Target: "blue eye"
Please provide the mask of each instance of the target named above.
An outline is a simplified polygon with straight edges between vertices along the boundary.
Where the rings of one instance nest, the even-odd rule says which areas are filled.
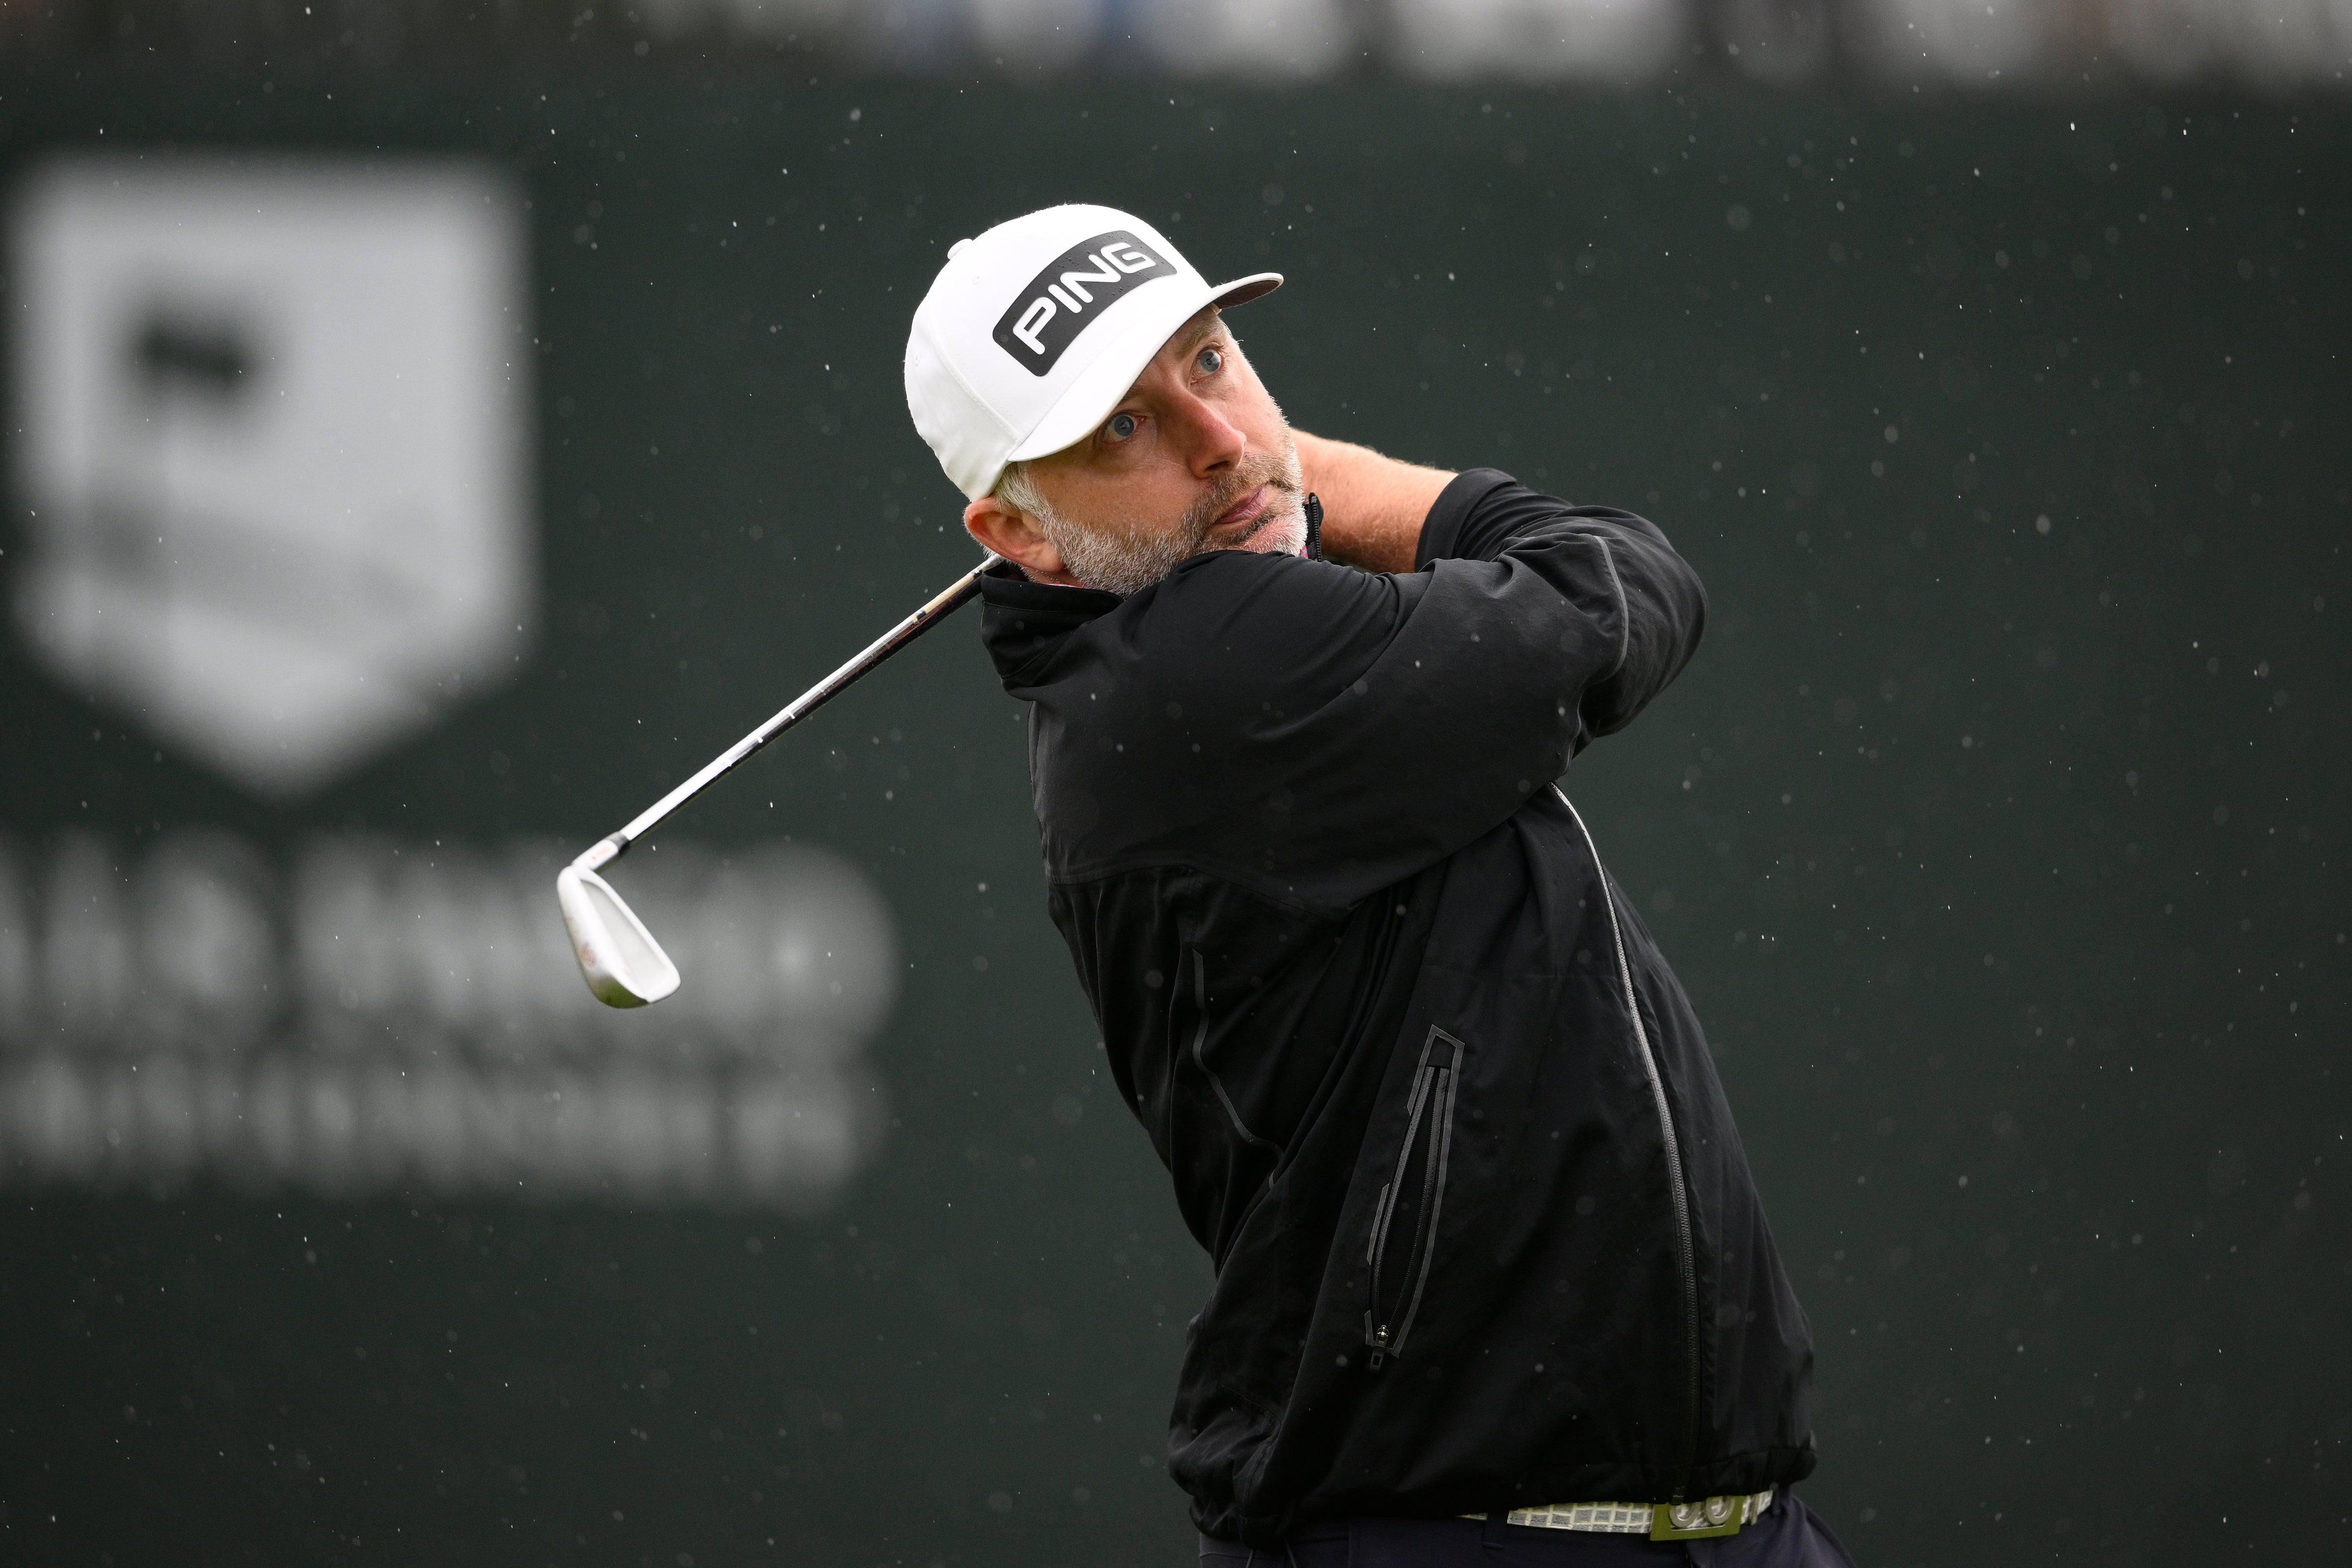
[[[1113,439],[1123,440],[1131,437],[1139,427],[1139,422],[1132,414],[1121,413],[1112,416],[1106,424],[1106,431]]]
[[[1222,354],[1215,348],[1203,348],[1196,359],[1196,364],[1202,374],[1213,374],[1222,368]]]

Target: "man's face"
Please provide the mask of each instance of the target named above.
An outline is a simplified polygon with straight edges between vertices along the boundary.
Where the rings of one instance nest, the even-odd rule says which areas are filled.
[[[1178,562],[1205,551],[1229,549],[1300,553],[1306,544],[1303,487],[1294,444],[1283,416],[1213,307],[1173,334],[1110,415],[1078,444],[1027,465],[1027,479],[1045,507],[1042,516],[1023,511],[997,497],[984,498],[966,510],[967,526],[984,545],[1020,563],[1033,578],[1130,593],[1165,575]]]

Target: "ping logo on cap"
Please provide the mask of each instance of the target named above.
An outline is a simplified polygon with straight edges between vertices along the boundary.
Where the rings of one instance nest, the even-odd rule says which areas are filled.
[[[992,339],[1034,375],[1047,374],[1079,332],[1126,292],[1152,278],[1176,275],[1176,268],[1144,245],[1130,231],[1114,230],[1089,238],[1062,253],[1030,281],[994,326]]]

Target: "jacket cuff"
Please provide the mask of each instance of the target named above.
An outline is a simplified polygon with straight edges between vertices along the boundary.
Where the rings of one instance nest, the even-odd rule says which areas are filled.
[[[1482,468],[1462,471],[1448,484],[1432,506],[1423,525],[1416,550],[1414,570],[1423,570],[1434,561],[1458,557],[1460,533],[1483,497],[1499,486],[1517,483],[1512,476],[1496,468]]]

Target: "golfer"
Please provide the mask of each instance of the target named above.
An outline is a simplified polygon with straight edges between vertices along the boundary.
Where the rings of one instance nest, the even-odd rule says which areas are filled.
[[[1846,1564],[1844,1551],[1789,1489],[1812,1469],[1810,1330],[1780,1264],[1697,1018],[1555,780],[1587,742],[1626,726],[1692,657],[1706,615],[1702,585],[1656,527],[1627,512],[1553,500],[1490,468],[1445,473],[1289,428],[1222,313],[1280,285],[1272,272],[1213,288],[1150,224],[1111,208],[1069,205],[1026,215],[956,246],[915,315],[905,369],[913,422],[966,498],[968,531],[1008,563],[982,584],[984,638],[1008,691],[1025,701],[1049,904],[1099,1022],[1114,1079],[1172,1176],[1183,1219],[1214,1262],[1215,1284],[1189,1331],[1170,1434],[1170,1473],[1191,1496],[1204,1562],[1237,1564]]]

